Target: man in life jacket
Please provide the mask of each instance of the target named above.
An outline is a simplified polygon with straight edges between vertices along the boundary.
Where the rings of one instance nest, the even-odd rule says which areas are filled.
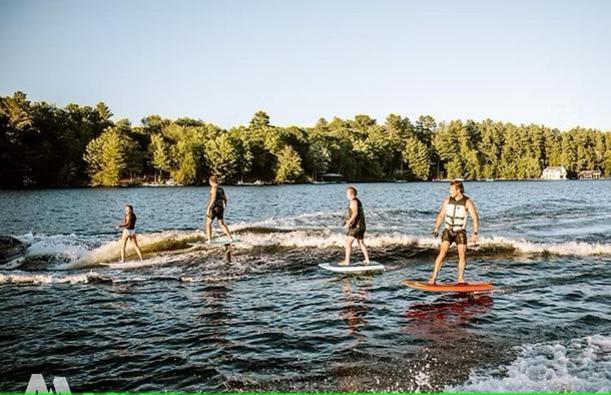
[[[440,269],[443,264],[445,256],[452,243],[456,242],[459,258],[457,283],[464,283],[464,274],[466,263],[467,237],[466,229],[467,219],[467,212],[473,220],[473,227],[472,242],[476,243],[478,239],[479,221],[478,214],[472,199],[464,195],[464,187],[462,182],[456,180],[450,182],[449,196],[445,198],[438,213],[432,233],[434,237],[439,237],[438,230],[443,221],[444,229],[441,236],[441,243],[438,256],[435,261],[434,270],[429,282],[431,285],[435,284]]]

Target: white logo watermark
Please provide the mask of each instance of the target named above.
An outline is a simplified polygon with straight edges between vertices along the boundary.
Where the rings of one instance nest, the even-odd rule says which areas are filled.
[[[53,387],[49,390],[46,385],[44,378],[42,374],[32,374],[28,383],[27,387],[25,391],[26,394],[47,394],[51,393],[62,394],[71,394],[71,392],[67,381],[65,377],[54,377],[53,382]]]

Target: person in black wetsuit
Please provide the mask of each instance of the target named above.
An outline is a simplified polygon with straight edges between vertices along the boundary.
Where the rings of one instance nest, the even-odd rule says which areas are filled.
[[[364,242],[364,236],[366,229],[364,212],[362,203],[357,197],[357,190],[353,186],[349,186],[346,191],[346,196],[349,201],[348,214],[344,226],[347,230],[345,246],[345,260],[339,264],[346,266],[350,264],[350,259],[354,240],[357,240],[358,243],[364,256],[364,263],[365,265],[369,264],[369,258],[367,248]]]
[[[224,220],[224,210],[227,204],[227,198],[223,188],[218,185],[218,181],[216,176],[212,175],[209,179],[210,187],[210,192],[209,199],[206,211],[206,242],[211,243],[212,225],[212,221],[216,218],[223,229],[228,238],[233,242],[233,238]]]
[[[132,240],[135,246],[138,255],[141,261],[143,260],[141,251],[137,241],[137,238],[135,229],[136,219],[137,219],[132,206],[127,204],[125,207],[125,214],[124,218],[123,223],[118,226],[118,228],[123,228],[122,237],[121,262],[124,262],[127,241]]]

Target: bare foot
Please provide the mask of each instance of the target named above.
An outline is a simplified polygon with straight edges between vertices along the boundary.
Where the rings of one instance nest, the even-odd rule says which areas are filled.
[[[338,265],[341,266],[349,266],[349,262],[343,261],[342,262],[338,262]]]
[[[459,278],[457,281],[458,284],[462,284],[466,283],[464,280],[464,278]]]
[[[366,266],[370,264],[370,261],[365,261],[362,263]]]
[[[436,278],[435,277],[431,277],[428,281],[428,284],[431,285],[435,285],[436,281]]]

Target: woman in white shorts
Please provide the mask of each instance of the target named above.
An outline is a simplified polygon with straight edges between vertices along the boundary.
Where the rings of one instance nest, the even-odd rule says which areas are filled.
[[[117,227],[123,228],[122,237],[121,262],[124,262],[125,253],[127,241],[130,239],[133,241],[138,255],[141,261],[143,260],[140,248],[138,244],[137,239],[135,228],[136,220],[136,216],[131,205],[125,205],[125,213],[124,220],[122,224]]]

